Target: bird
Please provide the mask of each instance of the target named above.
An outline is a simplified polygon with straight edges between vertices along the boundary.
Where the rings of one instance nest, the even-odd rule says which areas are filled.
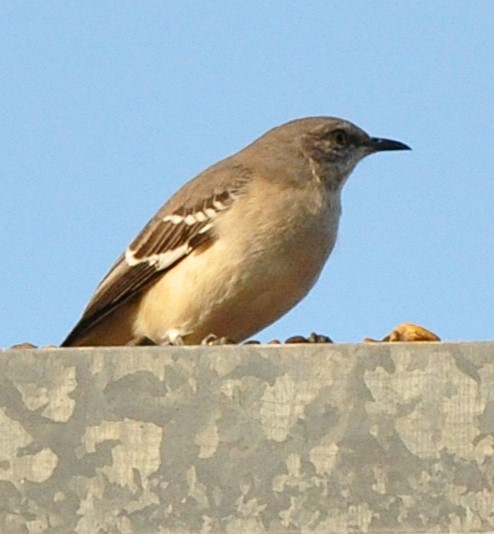
[[[65,347],[85,346],[160,345],[196,345],[207,339],[228,339],[239,344],[278,319],[303,299],[316,282],[335,244],[341,211],[341,190],[356,164],[367,155],[383,151],[410,150],[409,146],[399,141],[371,136],[348,120],[325,116],[316,116],[296,119],[271,129],[241,150],[206,169],[179,189],[158,211],[117,260],[96,289],[80,319],[60,346]]]

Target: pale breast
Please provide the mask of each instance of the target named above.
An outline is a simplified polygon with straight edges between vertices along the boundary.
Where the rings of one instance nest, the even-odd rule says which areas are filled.
[[[255,188],[216,221],[214,243],[200,251],[195,251],[162,277],[143,297],[138,322],[140,334],[155,339],[162,339],[170,332],[180,332],[186,343],[197,343],[210,333],[240,341],[262,329],[283,315],[305,296],[317,279],[335,242],[339,216],[339,195],[326,198],[317,191],[310,195],[305,191],[285,191],[273,183],[269,187]]]

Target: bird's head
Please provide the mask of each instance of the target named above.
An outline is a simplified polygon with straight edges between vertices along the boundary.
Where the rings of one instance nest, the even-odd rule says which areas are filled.
[[[366,156],[379,151],[402,150],[410,149],[407,145],[398,141],[370,136],[363,130],[348,121],[331,117],[309,117],[291,121],[269,131],[247,149],[255,148],[255,158],[264,165],[284,169],[292,181],[299,181],[301,177],[306,176],[302,169],[309,166],[311,177],[323,182],[329,189],[340,189],[348,176],[359,161]],[[294,154],[304,157],[294,158]]]
[[[349,122],[344,120],[328,117],[317,118],[301,119],[295,126],[300,128],[297,143],[299,148],[310,164],[316,177],[324,182],[329,186],[339,188],[344,182],[359,161],[369,154],[382,151],[401,150],[411,149],[406,144],[394,140],[369,136],[366,132]]]

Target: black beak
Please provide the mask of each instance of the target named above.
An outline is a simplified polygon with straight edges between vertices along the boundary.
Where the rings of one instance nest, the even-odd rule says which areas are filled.
[[[369,149],[373,152],[383,151],[402,150],[412,150],[409,146],[401,142],[393,140],[381,138],[370,138]]]

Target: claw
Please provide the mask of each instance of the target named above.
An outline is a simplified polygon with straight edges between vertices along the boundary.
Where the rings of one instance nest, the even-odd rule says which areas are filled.
[[[235,341],[229,338],[225,337],[219,337],[214,334],[209,334],[201,341],[201,345],[213,346],[214,345],[235,345],[236,343]]]

